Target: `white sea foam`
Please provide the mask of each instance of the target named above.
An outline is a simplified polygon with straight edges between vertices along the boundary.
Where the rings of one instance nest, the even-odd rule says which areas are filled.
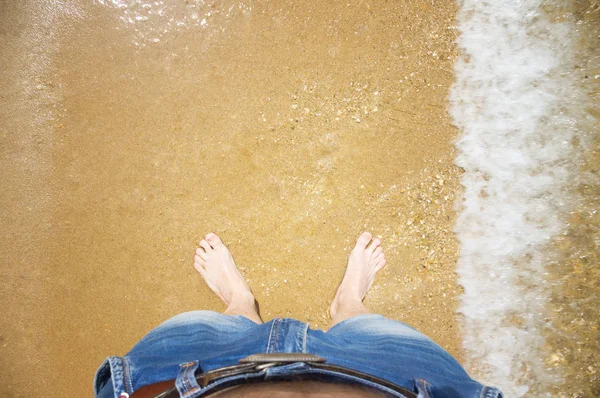
[[[532,387],[541,394],[544,384],[552,383],[552,375],[544,368],[542,328],[544,307],[547,297],[544,285],[544,271],[549,243],[564,227],[563,217],[575,200],[568,192],[576,167],[577,148],[573,141],[578,135],[576,121],[580,92],[575,81],[573,56],[574,25],[564,22],[555,24],[540,8],[542,0],[462,0],[457,22],[460,33],[458,44],[462,54],[455,67],[456,81],[450,96],[450,111],[460,131],[456,163],[466,170],[462,180],[464,192],[456,228],[461,247],[458,269],[459,283],[465,288],[459,310],[463,317],[463,331],[467,370],[475,377],[499,387],[510,397],[522,396]]]

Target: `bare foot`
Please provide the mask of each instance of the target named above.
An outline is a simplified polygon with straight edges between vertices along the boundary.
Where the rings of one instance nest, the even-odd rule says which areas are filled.
[[[376,273],[386,265],[385,257],[378,238],[372,239],[372,235],[368,232],[363,232],[358,238],[355,246],[349,256],[348,265],[342,282],[339,287],[335,297],[330,308],[330,312],[334,325],[344,319],[339,319],[342,311],[346,314],[346,319],[359,313],[369,313],[361,303],[373,283]]]
[[[194,258],[194,266],[203,278],[207,284],[228,307],[224,314],[237,315],[242,315],[247,317],[258,323],[263,323],[257,312],[255,299],[248,285],[239,271],[228,248],[223,243],[219,237],[213,233],[208,233],[204,239],[200,241],[200,247],[196,249],[196,254]]]

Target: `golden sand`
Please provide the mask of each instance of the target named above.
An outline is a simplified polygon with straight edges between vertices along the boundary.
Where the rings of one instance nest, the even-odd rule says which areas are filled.
[[[423,331],[460,359],[460,339],[455,312],[459,291],[454,272],[458,245],[452,234],[459,170],[454,166],[452,141],[457,133],[446,112],[446,99],[453,76],[455,2],[446,0],[433,5],[405,0],[392,2],[294,2],[220,3],[201,6],[190,0],[166,11],[167,17],[128,22],[124,9],[85,1],[55,9],[26,1],[0,5],[2,25],[2,100],[1,215],[2,299],[0,396],[90,396],[93,373],[107,355],[123,355],[151,328],[181,311],[224,308],[192,268],[194,249],[204,233],[217,232],[229,247],[259,301],[263,318],[291,317],[310,322],[313,328],[327,328],[327,309],[344,272],[346,257],[360,231],[368,230],[381,237],[388,262],[365,301],[370,310],[407,323]]]

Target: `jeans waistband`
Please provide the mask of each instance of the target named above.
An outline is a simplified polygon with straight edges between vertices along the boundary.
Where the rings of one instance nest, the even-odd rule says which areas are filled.
[[[349,384],[358,384],[384,392],[393,397],[417,398],[417,394],[414,392],[385,380],[354,370],[324,363],[325,359],[309,354],[277,354],[257,354],[241,360],[241,364],[218,369],[198,375],[194,374],[198,368],[198,362],[183,363],[175,384],[177,386],[160,394],[155,398],[172,398],[183,397],[188,398],[203,397],[237,385],[269,381],[289,381],[312,380],[328,382],[339,382]],[[426,384],[415,383],[416,388],[419,393],[418,397],[429,397]]]

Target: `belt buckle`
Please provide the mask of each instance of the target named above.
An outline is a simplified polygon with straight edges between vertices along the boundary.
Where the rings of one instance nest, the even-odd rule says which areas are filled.
[[[309,363],[321,363],[326,362],[325,358],[313,354],[303,353],[262,353],[258,354],[254,354],[239,360],[240,364],[249,363],[263,364],[274,363],[284,364],[300,362]]]

